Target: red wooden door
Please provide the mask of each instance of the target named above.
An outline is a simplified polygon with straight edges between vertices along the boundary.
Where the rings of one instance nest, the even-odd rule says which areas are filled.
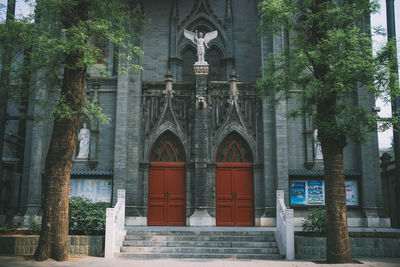
[[[169,132],[167,132],[158,139],[153,148],[150,158],[150,164],[148,182],[148,225],[169,225],[182,226],[186,225],[186,183],[184,163],[184,151],[182,146],[176,136]]]
[[[224,167],[218,167],[216,171],[216,222],[217,226],[254,226],[254,212],[253,173],[252,168],[247,166],[239,167],[229,167],[224,164]]]
[[[232,133],[225,138],[221,143],[216,156],[217,167],[216,172],[216,224],[219,226],[254,226],[254,187],[252,165],[252,156],[250,148],[244,139],[236,133]]]
[[[149,190],[148,199],[148,225],[186,225],[186,197],[185,174],[185,170],[182,163],[179,167],[177,163],[161,164],[152,164],[149,171],[149,182],[148,186]]]

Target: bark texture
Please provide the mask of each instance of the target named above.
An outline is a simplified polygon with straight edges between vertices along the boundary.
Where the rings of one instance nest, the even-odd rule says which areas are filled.
[[[324,161],[326,197],[326,219],[327,241],[327,259],[328,263],[346,263],[351,262],[350,245],[347,222],[346,196],[344,183],[345,181],[343,161],[343,147],[334,140],[333,142],[326,141],[321,144],[323,149]]]
[[[68,210],[69,190],[70,176],[73,154],[76,142],[77,130],[81,110],[83,103],[83,96],[86,74],[86,68],[79,68],[77,69],[66,69],[64,75],[61,95],[65,96],[68,104],[76,111],[70,119],[55,119],[53,131],[50,145],[46,159],[45,174],[43,178],[43,191],[44,197],[42,213],[42,225],[38,247],[35,254],[35,259],[39,261],[52,258],[58,261],[63,261],[68,259]],[[69,61],[78,61],[79,55],[71,55]]]
[[[84,56],[81,48],[77,47],[76,50],[68,53],[62,59],[65,64],[60,98],[64,100],[64,104],[69,107],[70,116],[55,117],[51,140],[45,163],[45,174],[43,178],[43,193],[42,222],[39,243],[34,258],[39,261],[52,258],[58,261],[64,261],[68,259],[68,215],[69,193],[70,176],[72,164],[72,160],[77,136],[77,130],[84,99],[84,90],[87,71],[87,66],[81,63]],[[68,30],[78,25],[83,21],[87,20],[88,12],[88,3],[85,1],[77,1],[63,7],[61,20],[64,29]],[[67,31],[66,38],[74,38]]]

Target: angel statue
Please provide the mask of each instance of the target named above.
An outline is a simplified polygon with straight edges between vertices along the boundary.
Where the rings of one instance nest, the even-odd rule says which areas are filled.
[[[198,60],[195,64],[199,65],[203,65],[208,63],[205,61],[205,47],[209,49],[208,44],[211,40],[215,39],[218,35],[218,34],[217,30],[210,32],[206,33],[203,38],[203,33],[201,32],[197,33],[197,29],[196,32],[192,32],[188,30],[184,29],[184,36],[191,41],[196,45],[197,45],[197,50]]]

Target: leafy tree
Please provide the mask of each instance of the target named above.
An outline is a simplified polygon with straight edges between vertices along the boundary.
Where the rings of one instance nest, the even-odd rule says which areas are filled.
[[[318,131],[318,138],[322,146],[326,188],[327,246],[327,260],[331,263],[344,263],[350,261],[350,248],[347,224],[346,198],[344,185],[343,150],[349,140],[362,143],[368,139],[368,133],[376,130],[378,121],[383,128],[394,122],[390,119],[383,119],[371,110],[374,105],[374,98],[386,92],[388,79],[388,59],[391,49],[386,47],[374,57],[372,53],[369,18],[370,13],[380,8],[376,2],[367,0],[354,1],[350,0],[333,1],[329,0],[268,0],[260,3],[261,29],[285,37],[286,45],[281,52],[272,54],[264,67],[264,75],[258,82],[258,87],[262,96],[269,96],[274,104],[293,98],[296,98],[296,106],[290,108],[289,116],[303,116],[311,118],[314,126]]]
[[[101,114],[99,107],[84,99],[84,90],[88,67],[100,61],[104,61],[103,46],[98,44],[104,44],[107,40],[113,42],[118,49],[120,62],[119,71],[137,71],[141,68],[135,63],[137,58],[141,53],[140,48],[136,46],[139,35],[135,29],[143,22],[143,17],[135,1],[113,0],[36,0],[35,18],[14,19],[0,25],[0,42],[1,46],[12,45],[13,64],[9,64],[11,76],[10,81],[0,89],[4,92],[10,92],[23,89],[24,77],[33,75],[32,82],[28,88],[34,88],[25,93],[30,97],[30,101],[39,100],[35,103],[44,105],[44,116],[48,109],[49,102],[43,101],[45,95],[54,96],[58,99],[52,107],[51,117],[54,121],[52,135],[45,163],[45,173],[43,179],[43,191],[42,220],[39,244],[35,256],[35,260],[44,260],[50,257],[62,262],[68,258],[68,202],[70,174],[74,149],[76,144],[77,128],[84,107],[96,115]],[[21,61],[21,55],[28,59]],[[106,117],[100,116],[102,120],[107,121]]]

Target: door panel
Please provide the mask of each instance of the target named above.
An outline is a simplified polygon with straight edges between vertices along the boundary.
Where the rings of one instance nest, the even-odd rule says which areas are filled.
[[[185,183],[185,170],[182,168],[171,168],[167,170],[167,192],[166,190],[168,200],[167,219],[167,225],[186,225],[186,217],[185,210],[186,212],[185,199],[186,190]]]
[[[228,169],[217,169],[216,174],[216,225],[234,226],[234,208],[232,171]]]
[[[253,211],[254,213],[253,200],[253,193],[254,191],[252,169],[248,168],[239,168],[234,170],[236,181],[236,209],[237,217],[236,215],[237,222],[236,220],[238,226],[250,226],[254,225],[254,218]]]
[[[176,167],[172,164],[165,163],[165,164],[150,167],[149,171],[148,215],[148,225],[186,225],[186,194],[185,173],[185,169],[182,167]]]
[[[229,168],[225,163],[223,168],[217,168],[216,173],[216,222],[218,226],[254,226],[254,194],[253,173],[251,168],[239,168],[236,163],[234,167]]]
[[[149,171],[149,179],[148,186],[149,190],[148,201],[148,221],[149,225],[164,225],[166,222],[165,217],[166,207],[167,203],[164,195],[165,181],[165,169],[161,168],[151,168]]]

